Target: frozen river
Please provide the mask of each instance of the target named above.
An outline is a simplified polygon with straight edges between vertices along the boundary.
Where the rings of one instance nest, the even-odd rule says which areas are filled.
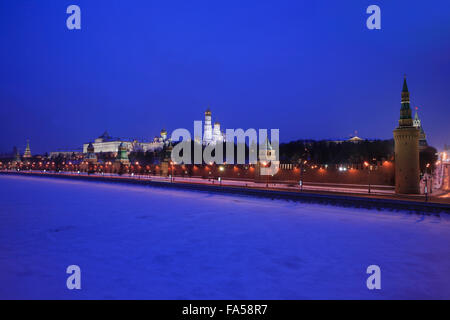
[[[198,192],[44,178],[0,176],[0,298],[81,299],[125,298],[134,299],[334,299],[427,298],[450,299],[450,218],[348,208]],[[67,290],[66,285],[66,267],[77,264],[81,269],[81,290]],[[377,264],[381,269],[381,290],[368,290],[366,286],[366,267]]]

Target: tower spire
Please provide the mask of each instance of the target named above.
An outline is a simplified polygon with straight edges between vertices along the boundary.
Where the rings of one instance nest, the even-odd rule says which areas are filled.
[[[415,109],[414,124],[414,126],[419,126],[420,128],[420,120],[418,114],[418,108],[416,105]],[[418,121],[418,125],[416,125],[416,121]]]
[[[27,140],[27,143],[26,148],[24,153],[23,158],[31,158],[31,153],[30,149],[29,140]]]
[[[403,84],[403,88],[401,94],[401,106],[399,124],[400,127],[404,127],[411,126],[413,125],[412,116],[412,112],[410,106],[410,97],[407,85],[406,76],[405,74]]]
[[[408,92],[407,82],[406,77],[406,73],[404,76],[403,87],[402,92]]]

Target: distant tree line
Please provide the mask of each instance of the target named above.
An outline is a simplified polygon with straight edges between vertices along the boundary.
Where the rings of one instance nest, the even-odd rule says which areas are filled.
[[[310,161],[316,164],[346,164],[361,163],[365,161],[375,161],[392,160],[394,155],[394,139],[387,140],[366,140],[359,142],[349,142],[345,141],[339,143],[326,140],[299,140],[287,143],[280,144],[280,160],[283,162],[294,163],[305,160]]]

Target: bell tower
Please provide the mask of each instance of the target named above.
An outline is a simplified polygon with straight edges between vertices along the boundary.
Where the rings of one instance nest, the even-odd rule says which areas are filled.
[[[395,192],[401,194],[420,194],[420,180],[419,157],[419,141],[420,129],[414,126],[410,104],[409,93],[405,76],[403,84],[403,88],[401,94],[401,104],[399,125],[393,132],[395,143]]]
[[[203,139],[203,143],[206,145],[212,142],[213,137],[213,133],[211,117],[211,111],[209,106],[205,112],[204,134]]]

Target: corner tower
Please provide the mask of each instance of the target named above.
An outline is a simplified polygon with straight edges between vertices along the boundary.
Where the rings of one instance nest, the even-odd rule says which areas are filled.
[[[420,129],[414,126],[412,116],[410,105],[409,93],[405,76],[401,96],[401,104],[399,125],[393,132],[395,143],[395,192],[401,194],[420,194],[420,189],[419,148],[419,139]]]

